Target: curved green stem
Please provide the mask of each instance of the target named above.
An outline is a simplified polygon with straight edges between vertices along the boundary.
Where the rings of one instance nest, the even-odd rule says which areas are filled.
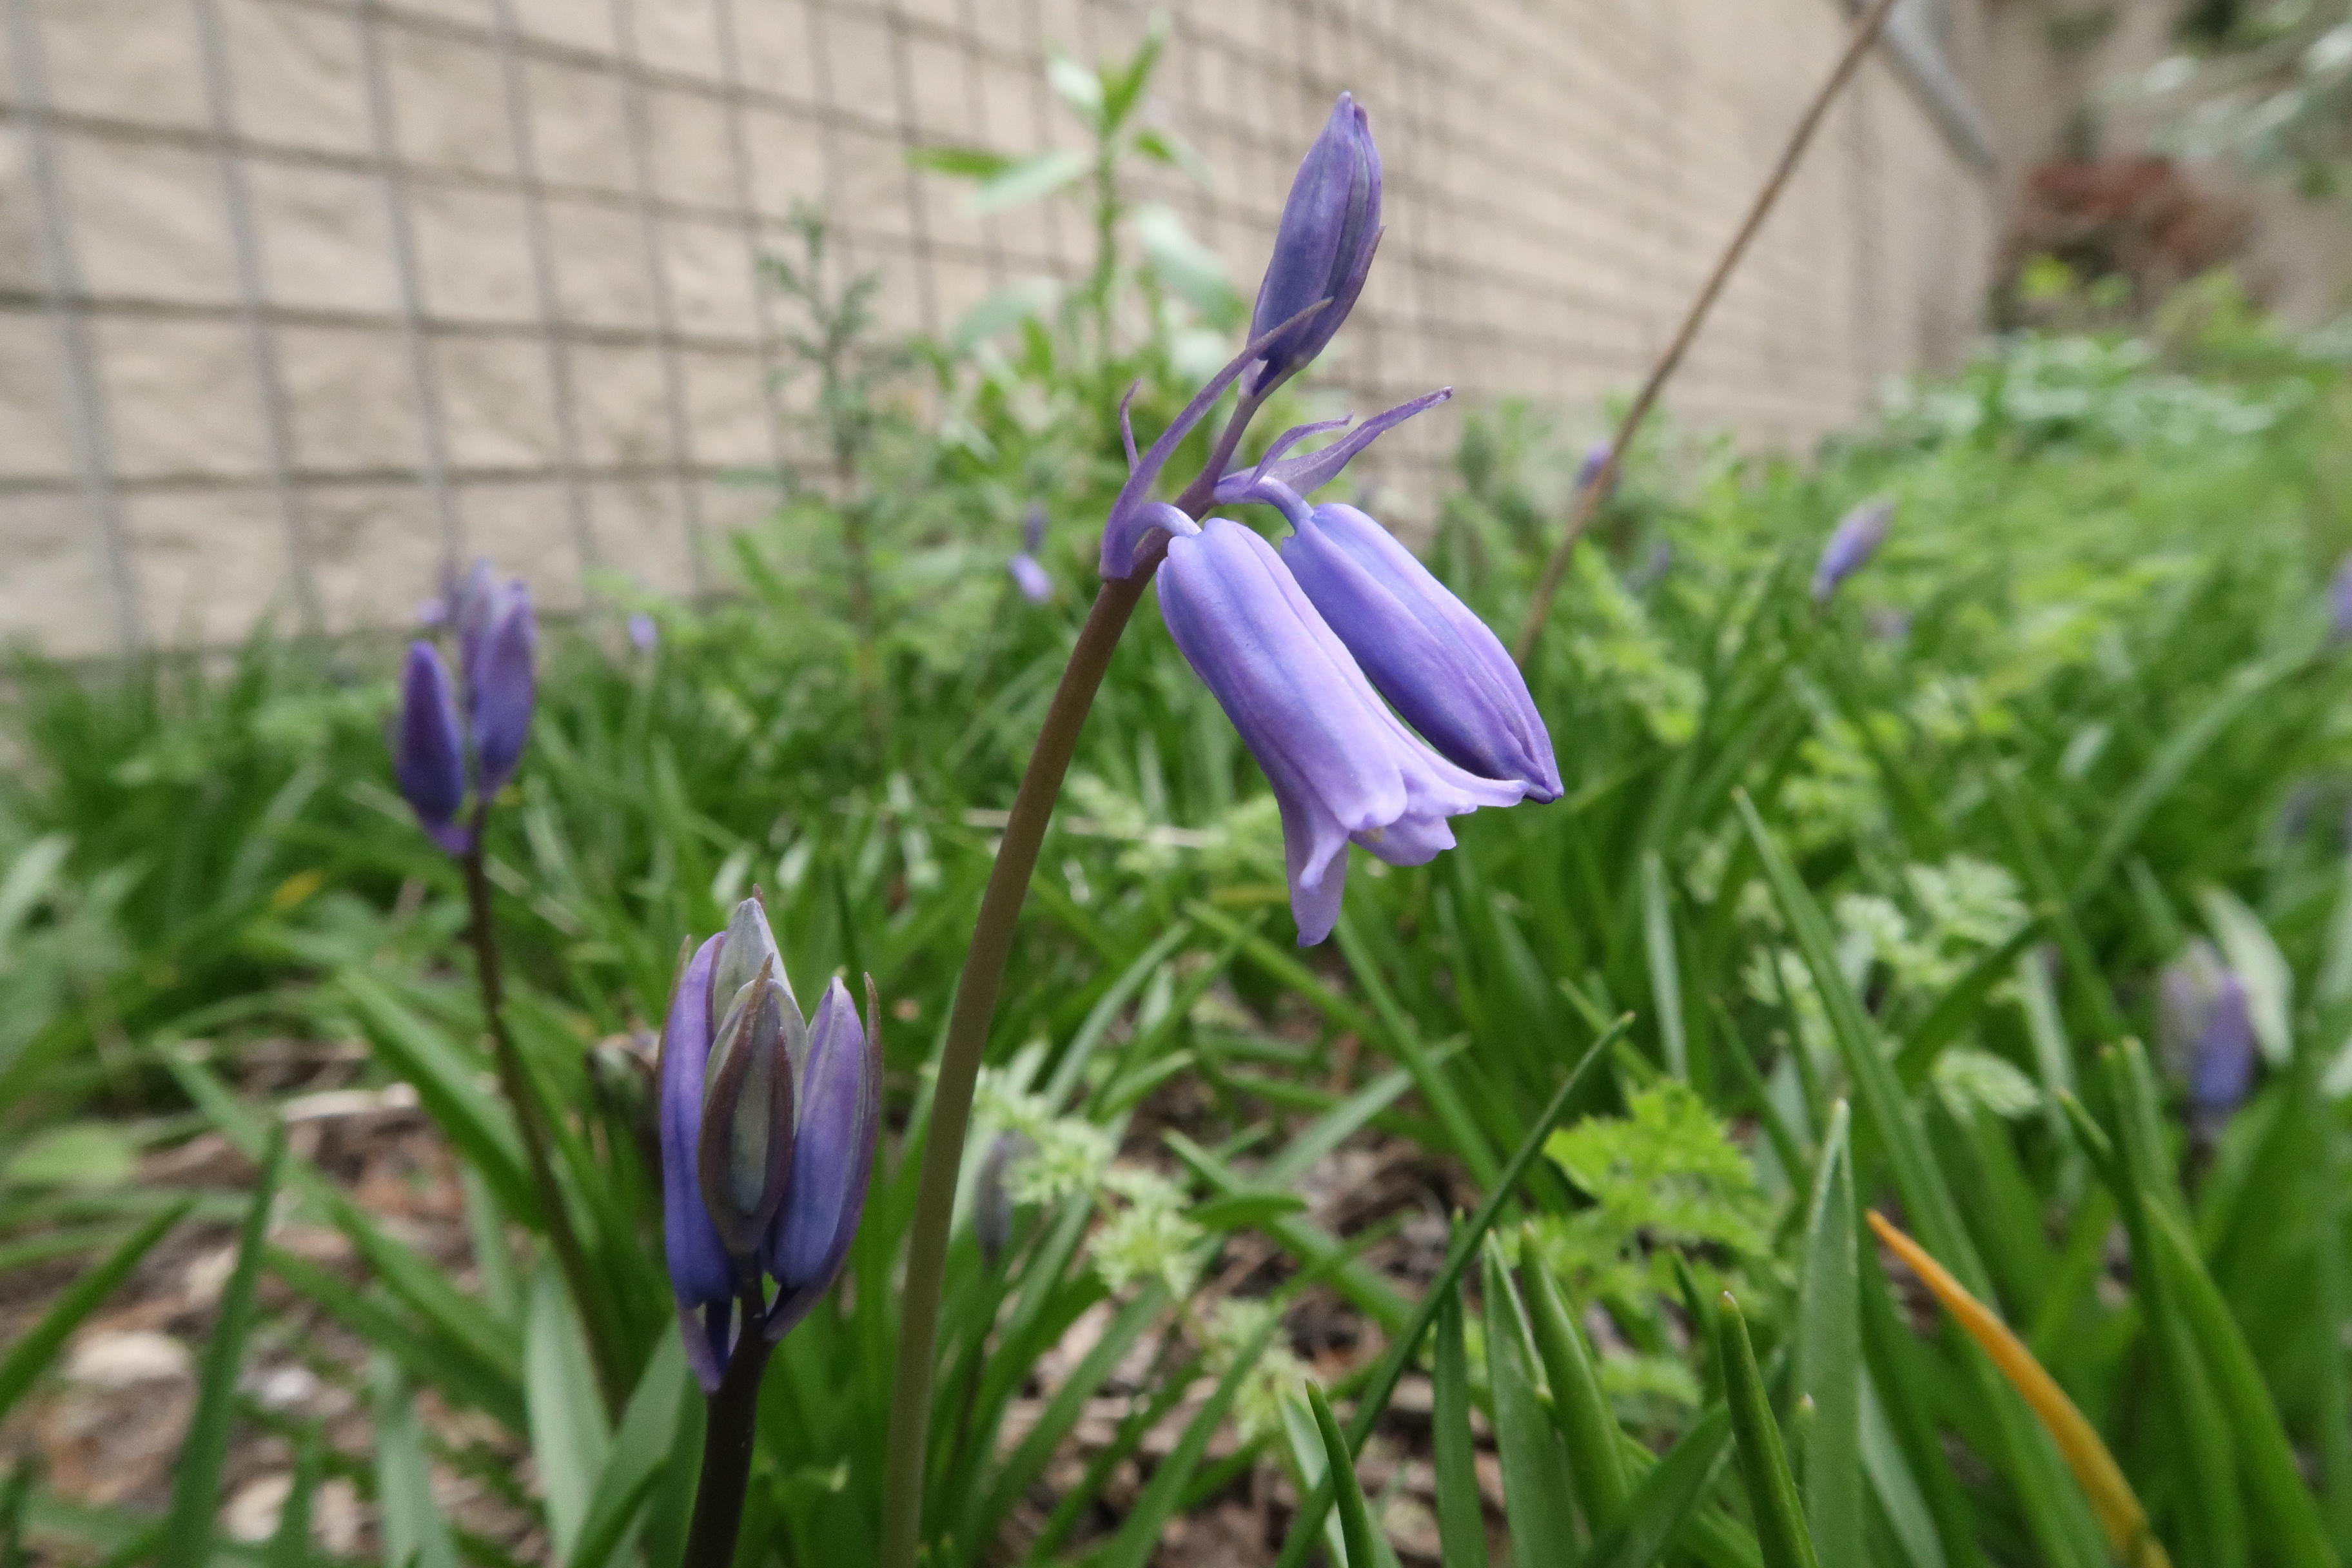
[[[543,1108],[504,1017],[502,974],[492,915],[492,900],[483,844],[488,815],[487,803],[477,808],[471,825],[472,846],[461,858],[469,910],[468,931],[499,1082],[517,1122],[536,1196],[544,1213],[549,1237],[560,1268],[583,1319],[599,1385],[608,1412],[618,1413],[627,1394],[604,1303],[604,1293],[597,1289],[552,1163]]]
[[[938,1326],[953,1206],[976,1081],[1023,904],[1053,811],[1087,717],[1122,634],[1165,550],[1165,535],[1154,535],[1128,578],[1104,580],[1060,679],[1016,795],[982,899],[960,978],[939,1063],[908,1245],[886,1455],[880,1568],[914,1568],[919,1551]],[[1242,396],[1203,468],[1175,503],[1192,516],[1203,511],[1260,399]]]

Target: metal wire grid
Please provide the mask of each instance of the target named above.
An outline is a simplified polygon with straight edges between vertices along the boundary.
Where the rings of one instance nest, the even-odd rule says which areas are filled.
[[[666,488],[680,532],[681,590],[709,585],[707,499],[748,460],[717,461],[698,451],[687,358],[734,364],[761,408],[762,468],[788,461],[777,337],[759,289],[760,258],[786,216],[763,195],[751,116],[803,127],[816,145],[818,189],[856,265],[883,264],[915,308],[911,325],[938,329],[956,307],[940,292],[943,266],[975,271],[990,287],[1068,258],[1064,217],[1051,207],[940,236],[931,191],[902,153],[927,142],[965,140],[1019,149],[1066,138],[1037,69],[1051,39],[1085,53],[1132,40],[1140,18],[1113,0],[759,0],[797,11],[805,28],[806,96],[747,82],[738,0],[610,0],[604,47],[554,37],[513,0],[480,0],[481,16],[451,16],[452,0],[187,0],[205,113],[197,123],[159,124],[57,108],[42,43],[54,16],[37,0],[1,0],[14,93],[5,111],[23,135],[42,261],[40,288],[0,306],[40,310],[57,338],[71,472],[0,477],[0,499],[69,491],[79,499],[103,561],[116,647],[134,649],[154,635],[124,498],[226,489],[268,497],[278,515],[284,597],[305,625],[336,624],[314,491],[365,485],[419,493],[445,567],[478,547],[467,506],[496,485],[552,484],[562,506],[528,530],[536,552],[565,539],[580,591],[635,530],[610,511],[625,486]],[[1168,191],[1205,238],[1234,255],[1261,247],[1303,125],[1345,83],[1380,102],[1399,211],[1426,214],[1391,237],[1391,301],[1360,312],[1342,374],[1369,397],[1402,391],[1435,358],[1474,367],[1483,350],[1521,364],[1574,358],[1601,382],[1626,374],[1680,280],[1662,276],[1646,306],[1595,294],[1583,303],[1599,325],[1565,335],[1512,310],[1513,301],[1578,291],[1574,272],[1448,246],[1455,226],[1521,229],[1533,243],[1633,276],[1693,267],[1718,202],[1691,177],[1693,145],[1654,154],[1661,186],[1607,246],[1570,233],[1559,208],[1612,198],[1587,172],[1536,155],[1477,121],[1494,86],[1423,43],[1428,16],[1403,0],[1282,0],[1179,13],[1162,83],[1244,204],[1211,193]],[[234,298],[213,302],[98,297],[87,286],[61,160],[85,142],[201,150],[215,163],[235,278]],[[176,318],[236,323],[242,330],[260,421],[261,474],[123,473],[94,322]],[[395,300],[387,312],[289,305],[274,293],[249,172],[261,164],[331,169],[373,181],[382,202]],[[338,20],[354,30],[366,132],[358,151],[268,139],[247,131],[223,5]],[[409,458],[364,468],[306,462],[285,368],[282,331],[319,325],[367,328],[396,338],[416,419]],[[503,191],[520,201],[530,319],[499,321],[435,311],[415,223],[419,188]],[[485,51],[495,63],[509,174],[421,164],[403,149],[404,121],[436,106],[402,101],[386,54],[394,37]],[[553,445],[549,461],[499,467],[454,458],[445,352],[471,340],[534,342],[541,355]],[[623,181],[596,189],[548,175],[540,151],[546,110],[532,99],[535,67],[607,79],[620,94]],[[556,203],[625,213],[640,255],[648,319],[635,325],[591,319],[564,296],[567,254],[549,218]],[[654,355],[658,384],[652,458],[594,461],[583,430],[581,353],[614,349]],[[729,332],[681,325],[665,237],[680,224],[720,225],[740,234],[751,310]],[[716,105],[723,128],[726,199],[665,188],[650,109],[656,94]],[[691,5],[704,8],[713,47],[707,71],[648,61],[638,36],[647,14],[670,26]],[[1564,65],[1560,35],[1457,4],[1446,24],[1489,33],[1492,55],[1548,43]],[[1460,174],[1473,165],[1520,176],[1552,197],[1549,213],[1517,212]],[[992,124],[985,79],[1024,78],[1027,124]],[[960,66],[962,113],[934,113],[942,73],[916,63],[945,49]],[[1854,201],[1880,179],[1855,120]],[[1761,301],[1810,283],[1759,282]],[[1643,38],[1618,19],[1619,44],[1638,56]],[[881,102],[853,89],[886,81]]]

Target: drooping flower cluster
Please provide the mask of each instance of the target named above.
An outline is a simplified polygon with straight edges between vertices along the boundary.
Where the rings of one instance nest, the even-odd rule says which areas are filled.
[[[880,1121],[878,1037],[864,1026],[841,980],[830,982],[811,1021],[797,1005],[763,910],[756,896],[737,905],[726,931],[702,942],[679,972],[664,1031],[659,1077],[659,1124],[667,1258],[689,1361],[706,1389],[716,1389],[735,1343],[746,1333],[762,1333],[772,1344],[799,1321],[837,1278],[862,1217]]]
[[[1214,502],[1273,505],[1295,530],[1278,551],[1239,522],[1194,517],[1149,495],[1174,448],[1236,382],[1242,395],[1220,453],[1229,453],[1262,400],[1329,343],[1362,289],[1381,233],[1381,170],[1365,112],[1344,93],[1297,175],[1256,305],[1250,343],[1140,456],[1129,431],[1129,476],[1105,525],[1101,573],[1120,579],[1150,567],[1149,549],[1165,534],[1165,566],[1159,578],[1161,612],[1174,639],[1267,773],[1282,815],[1293,910],[1303,946],[1325,940],[1339,917],[1349,841],[1395,865],[1421,865],[1454,843],[1447,820],[1483,806],[1559,799],[1562,785],[1549,738],[1525,684],[1497,637],[1375,520],[1353,507],[1306,500],[1387,429],[1451,395],[1444,388],[1383,412],[1349,431],[1349,419],[1294,427],[1275,440],[1256,465],[1217,473],[1207,490]],[[1302,439],[1347,430],[1328,447],[1294,456]]]
[[[392,738],[395,781],[428,834],[448,853],[461,855],[472,848],[473,830],[459,820],[470,791],[476,802],[488,802],[510,780],[527,742],[535,700],[536,625],[528,589],[520,579],[498,581],[486,562],[478,562],[469,575],[426,608],[426,619],[451,625],[457,637],[462,701],[436,644],[422,637],[411,644],[403,670],[400,709]]]

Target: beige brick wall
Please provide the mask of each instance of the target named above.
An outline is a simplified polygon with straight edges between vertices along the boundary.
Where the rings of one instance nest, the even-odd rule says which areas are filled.
[[[943,329],[993,289],[1077,261],[1077,224],[1042,208],[973,220],[951,184],[908,171],[907,147],[950,141],[1024,152],[1075,135],[1040,80],[1044,50],[1124,50],[1145,14],[1118,0],[0,0],[0,634],[68,654],[238,637],[263,616],[341,629],[408,616],[447,556],[484,553],[529,574],[549,605],[578,605],[600,572],[686,594],[719,574],[720,535],[760,513],[778,447],[752,266],[797,198],[829,204],[856,265],[882,268],[892,326]],[[1844,13],[1824,0],[1203,0],[1177,5],[1160,100],[1218,172],[1214,191],[1164,191],[1249,290],[1297,154],[1342,86],[1370,106],[1389,171],[1391,234],[1331,371],[1362,409],[1449,381],[1472,396],[1523,393],[1584,422],[1643,372],[1839,44]],[[1939,132],[1911,83],[1878,60],[1839,108],[1671,395],[1678,420],[1793,447],[1855,416],[1884,376],[1954,356],[1973,331],[1992,241],[1992,184]],[[1401,491],[1425,490],[1457,424],[1441,414],[1386,457]],[[1953,45],[1965,75],[1978,24],[1963,5]]]

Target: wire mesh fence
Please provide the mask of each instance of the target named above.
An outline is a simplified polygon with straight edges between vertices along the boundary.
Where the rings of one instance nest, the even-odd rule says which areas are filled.
[[[1118,0],[0,0],[1,102],[13,163],[0,171],[0,630],[67,656],[234,638],[258,623],[339,629],[404,618],[450,561],[482,553],[528,571],[551,605],[582,604],[605,581],[687,595],[719,583],[722,536],[768,510],[789,441],[775,320],[759,279],[798,202],[829,212],[850,266],[880,268],[890,327],[940,332],[996,289],[1081,265],[1078,225],[1048,206],[981,217],[906,153],[944,142],[1023,153],[1073,140],[1040,69],[1054,48],[1085,58],[1129,47],[1150,17]],[[1244,282],[1260,263],[1297,153],[1343,86],[1372,107],[1400,216],[1331,374],[1363,405],[1451,381],[1470,395],[1521,395],[1574,411],[1637,377],[1830,54],[1843,20],[1824,0],[1629,6],[1613,0],[1203,0],[1173,12],[1156,109],[1203,152],[1215,181],[1158,191]],[[1954,352],[1974,322],[1993,199],[1978,152],[1917,77],[1879,63],[1858,83],[1691,361],[1673,401],[1685,421],[1795,443],[1852,417],[1881,376]],[[1425,492],[1450,433],[1432,426],[1387,454],[1393,488]],[[1970,16],[1961,5],[1945,29],[1965,63]]]

